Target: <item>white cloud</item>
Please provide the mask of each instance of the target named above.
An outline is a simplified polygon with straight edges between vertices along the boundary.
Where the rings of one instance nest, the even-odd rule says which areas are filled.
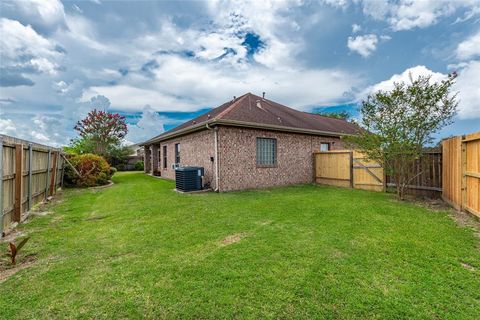
[[[0,133],[7,135],[14,136],[16,135],[16,131],[17,132],[15,123],[10,119],[3,119],[3,115],[1,118],[0,116]]]
[[[345,9],[349,4],[349,0],[323,0],[324,3],[331,6],[338,8]]]
[[[459,74],[454,89],[459,91],[459,97],[460,101],[459,108],[459,117],[462,119],[467,119],[480,118],[480,79],[480,61],[471,61],[463,69],[459,70]]]
[[[365,58],[375,51],[377,46],[378,40],[377,36],[373,34],[366,34],[368,35],[353,37],[349,37],[348,40],[347,45],[350,50],[356,52]]]
[[[220,1],[209,1],[208,3],[212,17],[217,24],[221,26],[226,26],[234,33],[252,31],[259,36],[266,45],[264,49],[255,53],[254,60],[269,67],[283,68],[289,65],[295,64],[294,57],[304,45],[295,32],[298,31],[299,25],[303,21],[297,22],[294,16],[290,15],[291,11],[302,4],[302,0],[295,0],[277,1],[273,0],[267,1]]]
[[[18,56],[23,55],[46,57],[55,57],[59,55],[59,52],[55,50],[55,45],[47,39],[40,35],[29,25],[25,26],[17,21],[4,18],[0,18],[0,28],[2,35],[0,39],[2,46],[2,57],[11,60],[15,60]],[[2,64],[6,63],[2,60]]]
[[[356,75],[339,70],[331,69],[322,70],[297,68],[289,70],[279,70],[267,69],[261,66],[251,66],[243,69],[229,68],[214,62],[206,63],[190,59],[172,56],[165,56],[159,59],[159,67],[153,71],[155,78],[145,80],[135,76],[128,77],[122,85],[91,87],[83,93],[83,101],[97,94],[106,95],[115,107],[125,110],[132,110],[143,104],[149,104],[155,111],[191,111],[196,110],[201,106],[215,106],[226,101],[231,98],[253,90],[264,91],[273,99],[297,107],[303,107],[316,104],[321,105],[329,104],[348,99],[345,94],[351,91],[352,87],[358,85],[362,82]],[[188,91],[188,99],[183,98]]]
[[[85,91],[82,97],[82,101],[86,101],[97,95],[103,95],[108,97],[115,107],[124,110],[135,110],[140,105],[150,104],[154,105],[157,110],[180,111],[190,111],[198,108],[198,106],[188,103],[183,102],[173,97],[153,89],[134,87],[136,86],[123,84],[121,85],[91,87]]]
[[[144,34],[136,39],[134,41],[138,56],[150,57],[152,51],[170,52],[187,51],[192,51],[197,59],[213,60],[222,57],[221,63],[229,64],[238,68],[243,68],[249,63],[247,49],[244,43],[246,34],[250,33],[258,36],[264,45],[253,54],[253,59],[262,65],[273,68],[285,68],[296,63],[294,57],[301,49],[303,45],[298,37],[289,37],[288,34],[297,30],[299,26],[293,18],[284,16],[292,7],[298,5],[300,1],[259,1],[246,3],[242,1],[212,1],[207,3],[211,12],[213,21],[210,27],[205,29],[182,29],[178,27],[169,19],[162,21],[160,30],[153,33]]]
[[[164,132],[164,125],[167,120],[154,111],[149,105],[145,105],[142,110],[142,116],[136,125],[128,125],[128,132],[126,140],[131,142],[132,141],[136,143],[147,140],[163,132]]]
[[[65,125],[61,117],[57,117],[42,115],[37,115],[23,119],[23,121],[15,121],[0,114],[0,133],[31,141],[56,147],[58,147],[68,142],[68,137],[64,134],[65,130]]]
[[[0,38],[0,42],[2,50],[2,68],[10,68],[15,70],[19,73],[33,73],[37,72],[42,73],[55,74],[59,66],[57,62],[63,54],[56,49],[56,44],[40,35],[29,25],[25,26],[17,21],[4,18],[0,18],[0,31],[2,35]]]
[[[364,14],[369,15],[375,19],[388,22],[392,29],[396,31],[428,27],[435,24],[442,18],[450,16],[459,10],[464,9],[471,13],[469,16],[471,17],[477,13],[480,7],[480,3],[476,0],[457,0],[453,1],[447,0],[407,0],[391,1],[365,0],[359,0],[362,4]]]
[[[68,27],[68,32],[58,32],[61,34],[57,36],[64,40],[67,38],[77,43],[79,43],[87,47],[103,53],[117,54],[121,53],[121,49],[116,46],[109,43],[105,43],[97,40],[97,36],[96,29],[93,24],[90,20],[80,15],[66,15],[66,23]]]
[[[352,27],[352,33],[356,33],[360,31],[361,31],[362,28],[361,27],[359,24],[353,24]]]
[[[480,118],[480,106],[477,101],[480,101],[480,86],[477,85],[480,83],[480,62],[476,61],[472,61],[466,65],[463,69],[458,72],[458,77],[452,89],[453,92],[458,92],[458,98],[459,102],[458,111],[458,117],[461,119],[469,119]],[[405,70],[405,71],[400,74],[395,74],[389,79],[370,86],[359,95],[359,99],[365,99],[367,95],[380,90],[385,91],[391,91],[394,87],[394,83],[398,83],[403,82],[410,83],[411,79],[417,79],[420,75],[427,76],[431,76],[431,82],[439,82],[446,79],[448,75],[433,71],[424,66],[417,66]]]
[[[431,76],[431,81],[438,82],[446,79],[447,75],[440,73],[431,71],[427,67],[423,66],[414,66],[416,67],[409,68],[400,74],[395,74],[389,79],[368,87],[365,91],[363,95],[371,93],[378,91],[391,91],[394,87],[394,83],[398,83],[403,82],[409,83],[412,81],[409,79],[415,79],[421,76]]]
[[[65,14],[63,4],[58,0],[32,0],[24,1],[18,0],[20,1],[11,1],[7,2],[7,10],[12,7],[16,19],[26,24],[32,25],[41,29],[55,29],[59,26],[63,25],[65,21]]]
[[[480,32],[478,32],[465,40],[459,44],[456,50],[456,54],[459,59],[464,60],[480,56]]]

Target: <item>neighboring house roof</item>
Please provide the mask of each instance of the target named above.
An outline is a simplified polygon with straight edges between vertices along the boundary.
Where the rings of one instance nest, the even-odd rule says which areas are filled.
[[[343,120],[300,111],[288,107],[275,102],[249,93],[237,98],[207,112],[172,129],[141,144],[142,145],[154,143],[205,128],[207,124],[211,126],[218,124],[281,131],[336,136],[357,134],[360,130],[358,126],[350,122]]]

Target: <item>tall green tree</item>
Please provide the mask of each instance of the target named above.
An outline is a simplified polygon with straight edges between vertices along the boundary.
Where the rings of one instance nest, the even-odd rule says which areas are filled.
[[[122,140],[126,135],[128,131],[125,118],[117,113],[111,113],[95,109],[88,113],[87,117],[77,122],[77,123],[74,129],[78,131],[81,138],[93,142],[94,146],[94,153],[102,156],[106,156],[108,150],[114,146],[119,146]]]
[[[387,174],[393,177],[396,185],[397,198],[403,199],[408,185],[421,173],[413,171],[413,164],[420,159],[424,147],[433,142],[432,135],[446,125],[451,124],[458,105],[457,93],[452,93],[451,89],[457,75],[453,73],[441,82],[432,82],[430,76],[420,76],[414,80],[410,74],[410,83],[395,83],[392,91],[379,91],[371,95],[362,103],[361,112],[363,129],[359,135],[346,138],[354,147],[362,152],[370,159],[382,164]]]

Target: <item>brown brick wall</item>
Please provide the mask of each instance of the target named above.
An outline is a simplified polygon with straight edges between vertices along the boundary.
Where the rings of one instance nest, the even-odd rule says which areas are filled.
[[[338,137],[326,137],[289,133],[285,133],[263,130],[228,127],[221,127],[219,131],[219,161],[220,191],[228,191],[255,188],[261,188],[284,185],[313,182],[313,151],[320,151],[320,142],[331,142],[331,150],[342,149],[343,145]],[[272,168],[256,167],[256,137],[277,138],[277,166]]]
[[[180,166],[197,166],[204,167],[205,171],[204,183],[212,183],[214,168],[214,163],[210,161],[210,157],[214,157],[214,134],[212,130],[205,130],[193,133],[161,142],[160,145],[159,169],[161,170],[161,176],[170,179],[175,179],[175,171],[171,168],[175,161],[175,144],[180,142]],[[163,168],[163,146],[167,145],[167,168]]]
[[[331,150],[344,149],[341,140],[337,137],[327,137],[252,129],[229,127],[221,126],[218,133],[220,191],[228,191],[257,188],[313,182],[313,152],[320,150],[320,143],[325,142],[330,143]],[[215,156],[214,147],[214,132],[210,130],[204,130],[161,142],[158,167],[161,172],[161,176],[170,179],[175,179],[175,172],[171,165],[175,162],[175,144],[180,143],[181,157],[180,166],[200,166],[205,168],[205,174],[204,183],[208,182],[214,187],[214,164],[209,158]],[[277,166],[268,168],[262,167],[257,167],[256,162],[256,137],[277,138]],[[163,168],[163,145],[167,145],[167,168]]]

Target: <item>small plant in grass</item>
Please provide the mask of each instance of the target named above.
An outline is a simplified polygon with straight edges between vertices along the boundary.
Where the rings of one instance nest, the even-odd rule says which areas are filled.
[[[18,245],[14,245],[16,244],[12,242],[9,242],[9,246],[10,252],[7,253],[7,256],[9,256],[11,260],[12,265],[15,265],[16,263],[16,256],[17,256],[19,252],[29,239],[29,237],[26,237],[28,238],[24,238]]]

